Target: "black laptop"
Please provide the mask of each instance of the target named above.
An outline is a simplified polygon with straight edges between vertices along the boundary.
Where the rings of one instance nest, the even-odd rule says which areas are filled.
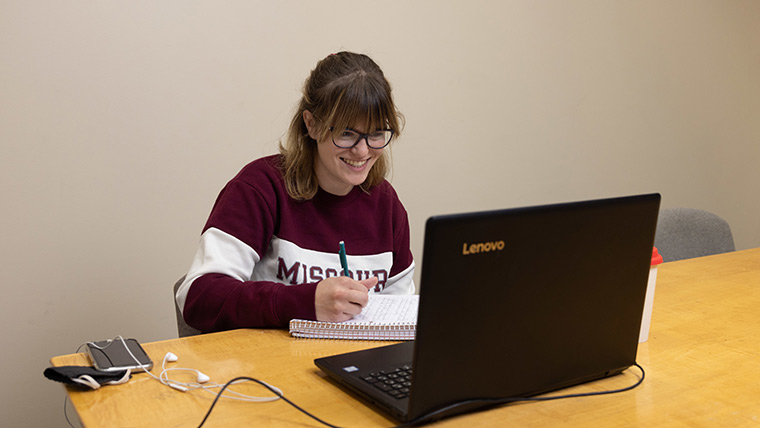
[[[432,217],[426,223],[416,341],[316,359],[315,364],[329,376],[400,421],[427,421],[487,407],[519,397],[528,397],[621,373],[635,362],[660,200],[659,193],[589,201]]]

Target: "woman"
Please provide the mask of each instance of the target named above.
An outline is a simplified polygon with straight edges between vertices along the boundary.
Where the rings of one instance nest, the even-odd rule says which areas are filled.
[[[393,188],[385,179],[389,161],[384,149],[400,132],[402,117],[394,105],[390,86],[377,64],[365,55],[342,51],[321,60],[305,82],[302,99],[290,126],[286,144],[280,146],[280,154],[261,158],[247,165],[227,184],[218,197],[202,233],[199,248],[184,282],[177,291],[176,299],[188,324],[204,332],[246,327],[285,327],[291,319],[344,321],[359,313],[367,303],[369,293],[410,294],[414,292],[413,276],[414,264],[409,245],[409,228],[407,214]],[[349,276],[343,276],[338,250],[340,241],[344,241],[348,255]]]

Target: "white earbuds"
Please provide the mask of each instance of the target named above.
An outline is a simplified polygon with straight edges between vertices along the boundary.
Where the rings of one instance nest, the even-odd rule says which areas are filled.
[[[179,359],[175,354],[168,352],[164,357],[162,365],[162,371],[158,378],[160,382],[172,388],[185,392],[197,389],[203,389],[215,395],[217,394],[210,389],[221,388],[224,386],[211,382],[209,376],[195,369],[187,368],[166,368],[166,362],[175,362]],[[256,397],[247,395],[227,389],[226,391],[225,398],[251,402],[264,402],[277,400],[280,397],[276,395],[268,397]],[[177,381],[168,377],[169,371],[188,371],[195,372],[197,376],[197,383]],[[266,384],[278,393],[282,396],[282,392],[279,388]],[[245,381],[242,380],[231,384],[243,382]]]
[[[176,362],[178,358],[175,353],[169,352],[164,357],[162,365],[162,371],[159,376],[159,380],[164,384],[184,392],[203,387],[199,384],[207,383],[210,379],[209,376],[195,369],[187,368],[166,368],[166,362]],[[168,374],[169,371],[187,371],[194,372],[196,375],[197,383],[186,382],[182,382],[171,379],[169,379]]]

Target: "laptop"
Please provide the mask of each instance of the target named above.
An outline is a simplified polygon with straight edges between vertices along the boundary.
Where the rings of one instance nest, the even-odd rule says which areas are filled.
[[[485,408],[510,398],[529,397],[621,373],[635,362],[660,200],[659,193],[484,212],[434,216],[426,222],[416,340],[317,359],[315,365],[340,384],[399,421],[419,423]],[[391,375],[400,382],[392,396],[384,381]]]

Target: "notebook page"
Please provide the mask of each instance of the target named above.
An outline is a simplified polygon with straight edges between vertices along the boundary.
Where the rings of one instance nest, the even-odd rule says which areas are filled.
[[[416,324],[419,298],[419,295],[388,295],[370,294],[368,304],[363,308],[362,312],[350,320],[346,321],[340,324]]]

